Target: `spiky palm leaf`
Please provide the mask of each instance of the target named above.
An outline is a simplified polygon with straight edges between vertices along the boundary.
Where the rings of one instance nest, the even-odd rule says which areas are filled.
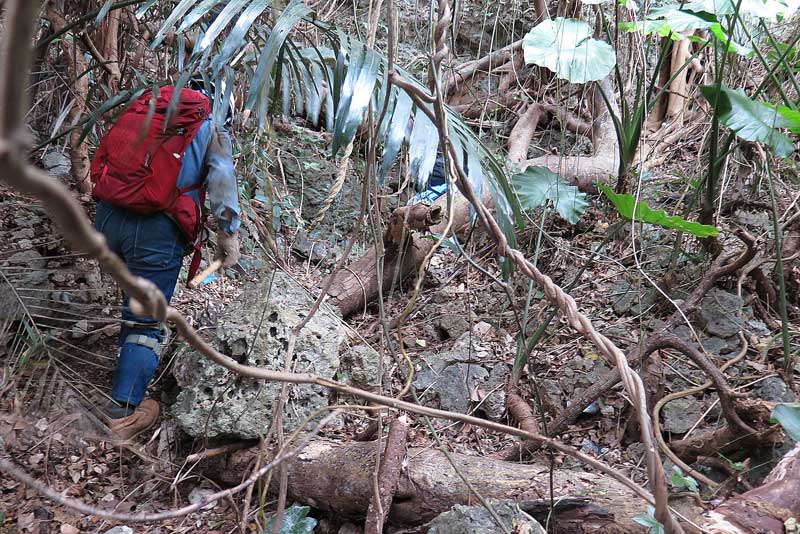
[[[178,81],[180,86],[197,70],[209,71],[213,77],[231,76],[230,63],[233,58],[241,58],[250,83],[245,106],[264,127],[272,110],[277,109],[302,115],[316,125],[324,114],[326,129],[333,134],[333,155],[351,143],[368,110],[372,110],[376,121],[387,94],[390,101],[382,122],[376,125],[383,151],[377,179],[382,183],[406,146],[410,173],[420,188],[425,188],[439,149],[438,130],[427,113],[411,100],[404,90],[395,86],[385,88],[387,59],[357,40],[332,29],[315,19],[310,7],[301,0],[292,0],[283,10],[266,38],[253,40],[262,44],[257,54],[244,54],[249,35],[258,34],[259,28],[255,23],[268,6],[266,0],[181,0],[161,26],[151,46],[157,47],[172,29],[182,32],[206,24],[197,39],[197,44]],[[458,155],[457,161],[480,197],[487,190],[493,199],[498,221],[509,239],[513,241],[515,223],[522,226],[523,220],[502,164],[455,112],[447,108],[449,131]],[[302,21],[315,25],[322,30],[329,47],[303,46],[290,40],[289,35]],[[395,66],[397,72],[422,90],[427,91],[411,74]],[[232,29],[225,38],[222,31],[230,25]]]

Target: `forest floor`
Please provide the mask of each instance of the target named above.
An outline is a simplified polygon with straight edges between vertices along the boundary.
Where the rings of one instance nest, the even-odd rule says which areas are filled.
[[[43,209],[4,189],[0,222],[0,307],[17,319],[5,323],[1,341],[16,358],[13,376],[4,377],[0,411],[0,439],[8,452],[32,474],[62,494],[105,509],[127,512],[163,511],[191,503],[219,487],[184,461],[187,455],[204,449],[204,442],[180,434],[168,411],[176,390],[169,363],[186,346],[173,339],[150,394],[164,406],[159,425],[130,444],[114,444],[94,407],[109,391],[116,348],[120,294],[113,282],[99,271],[95,263],[66,249]],[[533,229],[539,216],[534,214],[519,243],[528,256],[537,258],[541,270],[566,287],[598,329],[625,350],[633,348],[641,332],[652,331],[673,309],[643,276],[642,271],[663,280],[669,272],[673,299],[680,299],[696,285],[708,263],[703,249],[690,243],[679,264],[672,263],[673,240],[669,232],[651,228],[640,236],[635,256],[629,238],[613,239],[581,274],[590,253],[601,244],[615,218],[595,203],[576,227],[549,216],[538,254]],[[491,359],[473,364],[489,376],[495,368],[509,369],[517,349],[512,340],[522,320],[499,284],[445,247],[433,257],[420,299],[402,329],[407,351],[419,374],[466,333],[472,344],[490,348]],[[351,193],[341,194],[323,225],[307,234],[291,222],[306,219],[327,193],[329,172],[325,138],[296,124],[277,140],[285,150],[282,225],[277,244],[288,260],[288,269],[314,294],[340,254],[358,208]],[[736,280],[726,280],[711,292],[696,323],[703,345],[719,365],[736,356],[742,347],[734,332],[741,327],[749,342],[749,356],[726,371],[733,387],[771,401],[794,400],[794,395],[781,378],[773,350],[776,333],[774,313],[765,315],[739,297]],[[532,388],[538,388],[546,402],[559,410],[609,369],[590,343],[578,337],[561,321],[548,326],[524,373],[525,396],[532,400]],[[611,465],[641,483],[644,479],[643,452],[625,394],[618,388],[592,405],[559,439]],[[202,332],[242,292],[246,282],[262,277],[266,264],[255,224],[260,212],[257,203],[247,208],[243,267],[193,291],[181,285],[172,303]],[[124,534],[127,530],[110,530],[116,523],[83,517],[50,502],[11,478],[0,477],[0,532],[90,532]],[[662,426],[666,436],[684,436],[722,424],[716,395],[707,391],[678,400],[664,408]],[[146,526],[129,525],[136,532],[189,532],[226,533],[237,531],[238,502],[228,500],[182,518]],[[756,485],[787,446],[747,456],[726,458],[732,469],[705,473],[726,483],[725,492]],[[509,438],[469,425],[451,424],[438,429],[455,451],[478,456],[493,456],[515,443]],[[703,374],[682,358],[667,358],[649,379],[665,392],[681,391],[706,380]],[[659,207],[668,209],[683,193],[666,189],[666,178],[695,163],[688,149],[649,177],[645,198],[660,198]],[[528,282],[514,276],[511,288],[517,303],[531,297],[525,330],[533,331],[549,310],[537,290],[529,291]],[[468,378],[467,412],[493,418],[489,401],[495,390]],[[492,245],[477,231],[467,248],[492,277],[501,277]],[[347,322],[367,339],[379,330],[380,319],[373,304]],[[738,211],[734,222],[758,233],[767,231],[769,222],[756,212]],[[365,428],[362,419],[346,416],[343,428],[330,435],[349,440]],[[419,421],[409,432],[409,446],[433,446],[428,429]],[[386,315],[396,316],[408,300],[408,291],[395,291],[387,300]],[[422,401],[443,404],[448,391],[421,388]],[[393,391],[401,388],[405,376],[396,368],[390,378]],[[557,455],[553,459],[562,468],[578,467],[574,460]],[[332,519],[316,532],[336,532],[340,525]],[[731,301],[741,306],[741,315],[728,313]],[[356,172],[348,190],[359,190]],[[14,304],[16,297],[27,305],[23,308]]]

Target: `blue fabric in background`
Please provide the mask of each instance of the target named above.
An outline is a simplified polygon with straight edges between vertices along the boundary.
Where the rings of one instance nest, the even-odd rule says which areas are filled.
[[[430,175],[427,188],[416,195],[408,202],[409,205],[418,203],[423,201],[431,204],[441,196],[447,192],[448,187],[446,174],[444,168],[444,161],[442,155],[438,155],[432,171]]]

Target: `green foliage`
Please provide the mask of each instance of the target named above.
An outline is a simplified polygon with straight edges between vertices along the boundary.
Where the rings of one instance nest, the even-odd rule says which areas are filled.
[[[698,0],[693,2],[688,3],[685,8],[692,11],[702,11],[717,15],[731,15],[735,13],[737,5],[740,3],[739,9],[740,13],[755,17],[774,20],[779,17],[786,17],[797,11],[797,4],[794,2],[790,3],[785,0]]]
[[[439,149],[438,129],[429,117],[434,115],[431,104],[415,104],[405,91],[395,86],[386,87],[387,59],[377,52],[368,49],[358,40],[336,32],[315,19],[310,7],[300,0],[292,0],[279,15],[271,31],[265,32],[254,23],[267,6],[266,0],[181,0],[159,30],[152,46],[156,47],[176,24],[180,32],[206,23],[198,38],[198,46],[186,65],[177,86],[183,84],[193,72],[206,70],[210,64],[212,77],[221,77],[223,69],[229,75],[236,62],[241,62],[251,82],[245,106],[264,128],[271,114],[280,110],[285,114],[305,115],[315,126],[324,111],[326,129],[333,133],[334,155],[351,141],[370,108],[376,117],[388,97],[389,103],[383,122],[375,125],[384,148],[377,179],[381,185],[405,146],[409,157],[409,170],[419,187],[425,188]],[[457,163],[464,171],[471,185],[480,198],[487,189],[494,202],[498,222],[511,243],[515,242],[514,230],[523,220],[508,178],[493,151],[484,145],[472,129],[456,113],[446,109],[448,126],[456,152]],[[325,46],[303,46],[291,40],[290,35],[301,20],[318,27]],[[396,64],[394,71],[422,91],[429,93],[428,89]],[[264,34],[268,35],[259,51],[253,53],[244,48],[251,42],[260,43]],[[215,43],[223,38],[224,30],[232,24],[233,28],[215,52]],[[222,7],[211,22],[214,7]]]
[[[681,6],[671,4],[651,10],[646,18],[639,21],[619,24],[621,28],[629,32],[639,32],[646,35],[655,34],[677,41],[687,39],[683,32],[690,32],[694,30],[709,30],[714,37],[721,43],[728,43],[729,51],[745,56],[752,54],[753,50],[733,40],[729,34],[723,27],[714,13],[699,6],[692,8],[692,4]],[[704,42],[701,38],[691,35],[690,40]]]
[[[544,205],[549,201],[553,203],[553,207],[559,215],[572,224],[576,224],[588,205],[586,201],[586,195],[577,188],[562,181],[559,175],[542,166],[530,166],[524,171],[513,176],[512,183],[522,209],[529,210]]]
[[[281,534],[312,534],[317,524],[317,519],[306,517],[310,509],[308,506],[295,506],[285,509],[279,532]],[[267,534],[271,532],[275,519],[273,516],[268,523],[264,531]]]
[[[683,489],[684,488],[692,492],[698,492],[699,488],[697,482],[693,477],[683,474],[682,470],[677,466],[672,466],[672,474],[670,480],[671,485],[675,488]]]
[[[598,184],[599,188],[613,204],[621,215],[627,219],[658,225],[663,227],[687,232],[698,237],[703,238],[720,235],[715,227],[685,220],[678,216],[668,216],[664,210],[653,210],[644,202],[637,202],[632,194],[618,194],[603,184]]]
[[[783,428],[787,435],[794,440],[800,441],[800,403],[782,403],[775,406],[771,415],[771,421],[779,423]]]
[[[648,534],[664,534],[664,526],[654,517],[655,511],[654,507],[648,505],[648,514],[641,514],[637,515],[632,518],[635,522],[647,528],[648,530]]]
[[[616,63],[616,55],[614,49],[608,43],[592,38],[593,31],[590,25],[580,20],[559,18],[544,20],[528,32],[523,40],[524,59],[527,64],[535,64],[553,71],[558,77],[573,83],[582,83],[601,80],[609,74]]]
[[[794,133],[800,133],[800,111],[796,109],[785,106],[777,106],[777,110],[789,123],[786,127]]]
[[[730,128],[738,137],[747,141],[759,142],[765,144],[771,148],[775,155],[782,157],[787,157],[793,152],[794,147],[790,139],[784,134],[776,130],[776,128],[789,128],[795,125],[776,109],[766,104],[752,100],[740,89],[735,89],[722,85],[718,91],[716,85],[703,85],[699,87],[703,95],[715,108],[715,112],[718,116],[721,123]]]

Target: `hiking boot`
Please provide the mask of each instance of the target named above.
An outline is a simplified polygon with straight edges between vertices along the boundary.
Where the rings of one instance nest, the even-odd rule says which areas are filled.
[[[116,439],[123,440],[129,440],[152,427],[157,420],[160,412],[158,402],[151,399],[145,399],[130,415],[112,420],[110,426],[112,434]]]
[[[129,404],[122,404],[114,400],[109,400],[101,409],[102,413],[111,420],[120,419],[129,416],[134,413],[136,407]]]

